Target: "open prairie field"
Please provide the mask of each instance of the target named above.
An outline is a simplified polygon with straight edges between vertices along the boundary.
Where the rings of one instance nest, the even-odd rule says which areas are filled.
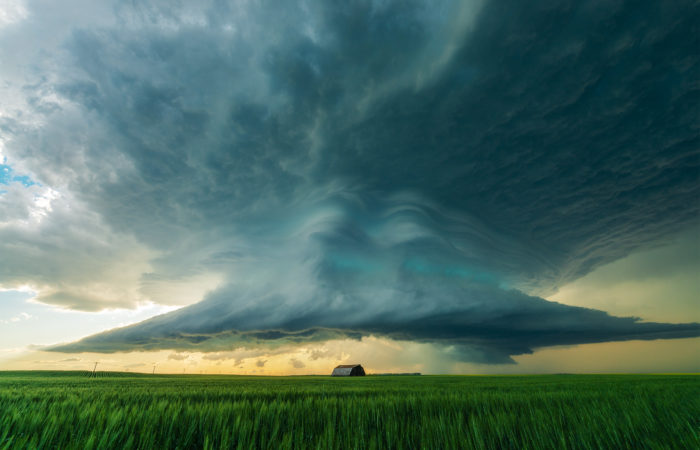
[[[700,377],[696,375],[616,375],[359,377],[355,378],[146,375],[119,373],[100,373],[94,378],[78,372],[0,372],[0,449],[31,448],[141,448],[359,448],[700,448]]]

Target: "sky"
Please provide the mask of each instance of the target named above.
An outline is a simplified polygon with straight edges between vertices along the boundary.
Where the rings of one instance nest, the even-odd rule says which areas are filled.
[[[285,374],[329,373],[337,363],[362,363],[368,372],[480,373],[699,372],[700,361],[700,56],[697,51],[700,10],[696,2],[466,0],[462,1],[175,1],[0,0],[0,369],[91,369],[198,373]]]

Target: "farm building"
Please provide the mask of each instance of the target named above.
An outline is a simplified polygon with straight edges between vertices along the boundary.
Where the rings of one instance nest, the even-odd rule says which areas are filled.
[[[332,376],[365,376],[365,372],[363,368],[360,364],[352,364],[350,365],[340,365],[335,368],[332,373]]]

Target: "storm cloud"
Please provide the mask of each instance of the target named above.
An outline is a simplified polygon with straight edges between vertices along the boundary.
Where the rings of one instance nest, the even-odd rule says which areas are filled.
[[[661,324],[611,316],[602,311],[562,305],[542,298],[595,269],[640,249],[663,245],[676,233],[698,227],[700,147],[698,113],[700,62],[691,37],[700,15],[693,2],[475,2],[349,2],[331,6],[326,2],[203,2],[194,7],[163,2],[102,5],[56,25],[40,10],[41,2],[26,2],[27,17],[0,29],[5,55],[13,44],[27,46],[22,78],[7,68],[5,88],[17,108],[3,108],[0,123],[6,163],[39,184],[28,187],[10,180],[0,202],[26,203],[28,189],[60,192],[32,227],[9,215],[0,233],[0,266],[0,285],[36,285],[41,302],[87,310],[152,302],[170,304],[200,302],[144,322],[55,348],[67,352],[165,349],[211,351],[372,335],[440,344],[460,360],[499,363],[541,347],[621,340],[700,336],[699,324]],[[36,30],[56,43],[50,54],[18,40],[44,20],[47,27]]]

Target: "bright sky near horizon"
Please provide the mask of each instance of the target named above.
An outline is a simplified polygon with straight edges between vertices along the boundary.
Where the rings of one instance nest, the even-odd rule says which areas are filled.
[[[269,374],[327,373],[337,363],[361,362],[371,372],[478,373],[637,372],[699,372],[700,365],[700,58],[695,47],[700,8],[692,2],[613,2],[361,1],[333,5],[323,1],[206,1],[194,3],[94,1],[0,0],[0,369],[88,369],[97,361],[104,370]]]

